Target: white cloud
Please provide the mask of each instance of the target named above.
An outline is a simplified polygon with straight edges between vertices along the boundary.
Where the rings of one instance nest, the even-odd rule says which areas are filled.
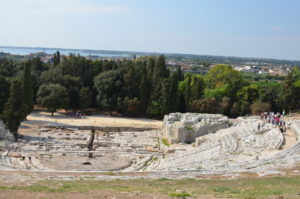
[[[272,25],[271,28],[272,31],[283,31],[284,30],[283,27]]]

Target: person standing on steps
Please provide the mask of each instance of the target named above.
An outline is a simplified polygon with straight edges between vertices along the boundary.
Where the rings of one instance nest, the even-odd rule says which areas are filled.
[[[95,137],[95,130],[93,126],[91,129],[91,136],[89,140],[87,146],[88,144],[89,158],[93,158],[94,156],[93,152],[92,154],[93,148],[93,144]]]

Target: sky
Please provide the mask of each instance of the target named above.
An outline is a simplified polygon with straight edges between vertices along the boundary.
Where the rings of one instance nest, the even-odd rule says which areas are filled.
[[[300,60],[300,0],[295,0],[0,0],[0,46],[19,46],[88,49],[137,51],[169,53],[181,53],[205,55],[213,55],[268,58]]]

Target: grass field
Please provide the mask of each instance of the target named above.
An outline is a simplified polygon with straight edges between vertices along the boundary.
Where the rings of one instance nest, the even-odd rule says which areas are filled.
[[[285,198],[289,198],[293,199],[300,198],[300,177],[269,177],[265,178],[253,178],[233,180],[204,180],[192,179],[178,180],[164,179],[150,180],[146,179],[126,180],[115,180],[105,181],[93,180],[93,178],[88,178],[78,181],[43,181],[27,186],[0,186],[0,192],[3,197],[6,192],[18,191],[33,193],[40,192],[44,194],[59,193],[63,194],[66,193],[90,193],[101,190],[110,195],[114,195],[114,193],[122,193],[127,192],[132,193],[136,192],[141,193],[145,193],[149,195],[158,193],[163,196],[173,198],[205,198],[202,196],[209,195],[213,198],[242,198],[246,199],[267,198],[276,198],[280,199]]]

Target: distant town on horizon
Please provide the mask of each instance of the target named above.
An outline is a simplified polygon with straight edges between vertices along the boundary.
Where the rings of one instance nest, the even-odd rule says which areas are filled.
[[[38,46],[34,47],[22,46],[10,46],[0,45],[0,51],[4,52],[6,52],[2,50],[6,48],[13,49],[29,49],[36,50],[36,52],[39,52],[47,50],[64,51],[84,52],[89,53],[93,53],[98,52],[96,53],[120,54],[124,54],[133,55],[133,54],[146,56],[151,55],[162,55],[160,54],[167,55],[188,56],[192,56],[219,57],[230,58],[255,59],[271,60],[286,61],[299,62],[300,64],[300,60],[294,59],[284,59],[273,57],[265,57],[245,56],[225,55],[216,55],[203,53],[203,54],[194,53],[174,52],[161,52],[141,51],[120,50],[112,50],[98,49],[78,48],[57,47],[48,47]],[[37,50],[42,50],[40,51]]]

